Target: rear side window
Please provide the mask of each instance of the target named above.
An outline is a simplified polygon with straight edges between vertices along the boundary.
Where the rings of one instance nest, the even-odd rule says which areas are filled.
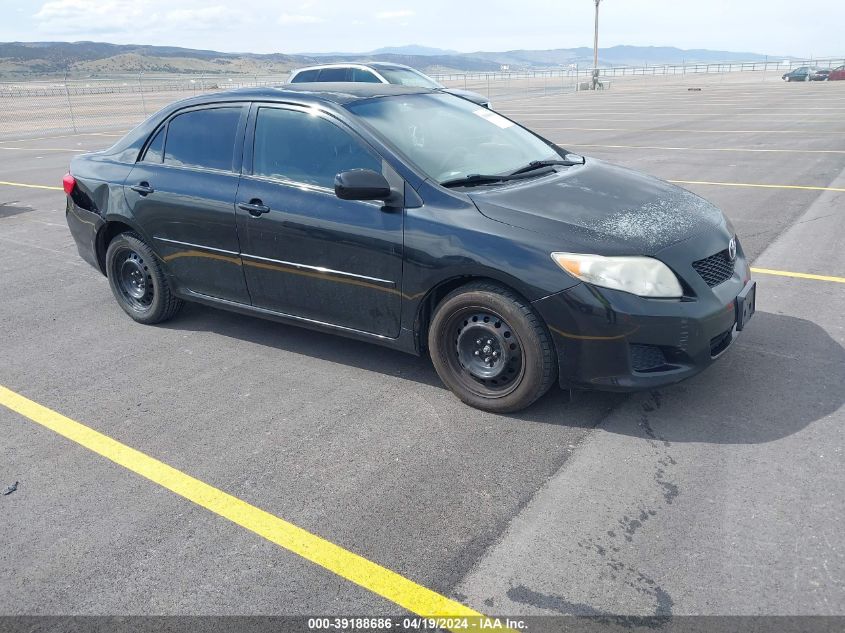
[[[378,77],[372,72],[368,70],[362,69],[354,68],[351,70],[352,74],[352,82],[381,83]]]
[[[306,183],[333,189],[335,176],[340,172],[353,169],[370,169],[381,173],[381,160],[348,132],[324,118],[299,111],[261,107],[258,112],[255,133],[253,174]]]
[[[343,82],[350,81],[350,68],[326,68],[319,71],[318,82]]]
[[[169,123],[164,156],[164,164],[205,168],[232,171],[236,136],[241,113],[241,107],[224,107],[191,111],[174,117]]]
[[[154,163],[161,163],[163,158],[164,144],[164,134],[165,126],[162,126],[156,133],[152,140],[147,147],[141,160],[145,162]]]
[[[318,70],[314,69],[315,70],[305,70],[300,72],[295,75],[291,81],[291,83],[296,83],[313,82],[317,81]]]

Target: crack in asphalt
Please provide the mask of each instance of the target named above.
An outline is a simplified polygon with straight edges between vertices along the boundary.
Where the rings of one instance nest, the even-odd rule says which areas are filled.
[[[669,451],[672,445],[667,439],[655,431],[650,422],[649,414],[660,409],[663,403],[663,395],[658,391],[652,391],[640,405],[642,411],[637,424],[656,453],[655,471],[653,477],[662,495],[663,503],[655,507],[649,507],[649,502],[637,501],[633,509],[617,519],[616,526],[597,538],[589,537],[578,541],[578,546],[599,559],[610,579],[620,583],[645,597],[649,597],[654,603],[654,614],[647,616],[627,616],[613,614],[584,603],[572,602],[563,596],[540,593],[523,585],[511,586],[507,593],[508,599],[543,609],[556,611],[568,615],[588,616],[629,628],[638,627],[658,628],[672,619],[674,602],[669,593],[653,578],[623,560],[620,538],[626,543],[633,543],[641,529],[663,509],[669,506],[680,493],[679,485],[670,480],[671,470],[677,463]]]

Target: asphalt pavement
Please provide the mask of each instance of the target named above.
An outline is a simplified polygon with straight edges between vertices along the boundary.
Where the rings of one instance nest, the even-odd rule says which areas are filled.
[[[135,324],[115,305],[105,278],[79,258],[66,225],[60,180],[73,153],[105,147],[117,138],[103,134],[43,136],[34,131],[0,143],[0,384],[7,388],[478,611],[495,614],[674,615],[845,615],[845,455],[845,248],[845,83],[733,83],[689,91],[690,82],[663,81],[604,91],[500,102],[499,110],[570,149],[675,181],[718,204],[732,220],[749,256],[758,273],[758,312],[733,349],[703,374],[677,386],[629,396],[555,390],[522,414],[501,417],[467,408],[442,387],[428,360],[337,337],[192,305],[172,321],[154,328]],[[0,489],[18,480],[18,489],[0,499],[0,614],[297,614],[402,614],[403,608],[127,470],[10,410],[0,406]]]

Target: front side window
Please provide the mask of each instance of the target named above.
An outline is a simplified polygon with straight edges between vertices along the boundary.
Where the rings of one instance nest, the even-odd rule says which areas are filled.
[[[335,177],[340,172],[355,169],[370,169],[381,173],[381,161],[348,132],[323,117],[305,112],[275,108],[259,108],[255,130],[253,169],[255,175],[310,184],[333,189]]]
[[[451,95],[426,93],[369,99],[350,103],[347,109],[367,122],[392,145],[402,152],[424,172],[435,180],[442,182],[475,174],[497,175],[507,174],[537,160],[561,159],[561,155],[544,141],[511,121],[486,108]]]
[[[410,69],[394,68],[379,68],[379,71],[389,83],[413,87],[418,87],[435,89],[443,87],[440,84],[426,76]]]
[[[351,81],[355,82],[376,83],[381,83],[381,80],[372,72],[368,70],[356,68],[353,68]]]
[[[190,111],[175,117],[169,122],[164,157],[164,164],[215,169],[229,171],[233,170],[233,160],[238,126],[241,115],[241,107],[222,107]]]

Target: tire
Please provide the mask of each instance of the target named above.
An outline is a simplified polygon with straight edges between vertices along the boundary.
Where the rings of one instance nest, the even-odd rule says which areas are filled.
[[[106,269],[110,287],[120,307],[137,322],[150,325],[165,321],[173,317],[182,307],[183,301],[173,295],[158,259],[146,243],[135,233],[127,232],[115,236],[109,244],[106,255]]]
[[[547,392],[557,378],[557,361],[549,332],[539,316],[527,302],[512,291],[492,282],[475,282],[457,289],[443,299],[436,309],[428,332],[428,344],[433,364],[441,380],[462,402],[482,410],[497,413],[512,413],[526,408]]]

